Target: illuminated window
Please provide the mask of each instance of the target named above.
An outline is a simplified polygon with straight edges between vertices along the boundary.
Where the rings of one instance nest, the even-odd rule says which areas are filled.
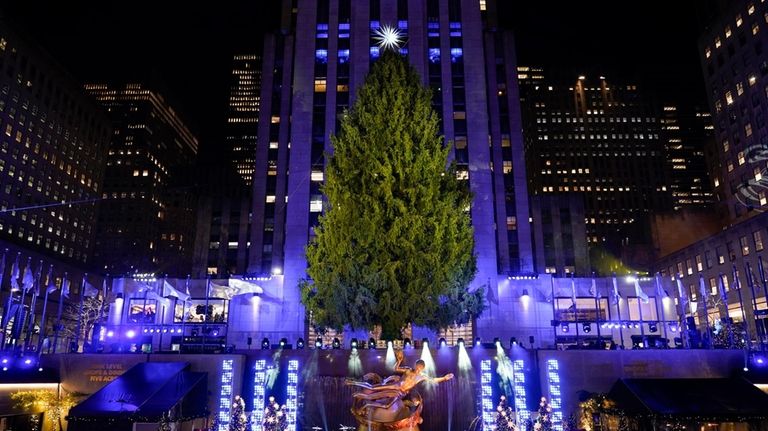
[[[271,122],[272,124],[276,124],[280,123],[280,116],[272,116],[271,118]]]
[[[729,142],[730,141],[726,140],[724,141],[723,142],[723,151],[727,153],[729,150]]]
[[[737,27],[740,27],[743,23],[742,17],[740,14],[736,16],[736,23]]]
[[[748,79],[749,85],[751,86],[755,85],[756,81],[756,76],[754,75],[750,75]]]
[[[458,136],[455,138],[454,145],[455,149],[463,149],[467,148],[467,138],[464,136]]]
[[[506,218],[507,230],[513,231],[511,230],[516,230],[517,226],[516,216],[509,216]]]
[[[741,82],[737,82],[736,85],[737,95],[742,95],[744,91],[743,85]]]
[[[742,151],[737,154],[738,165],[743,165],[745,162],[745,155],[743,151]]]
[[[719,37],[718,37],[716,38],[715,39],[715,48],[719,48],[721,45],[721,41]]]
[[[324,175],[323,171],[317,170],[313,170],[311,173],[311,181],[320,182],[324,181]]]
[[[713,183],[714,183],[714,187],[719,187],[720,183],[719,178],[715,177]]]
[[[274,203],[276,199],[275,196],[276,195],[267,195],[266,198],[266,203]]]
[[[759,25],[756,23],[755,22],[752,26],[752,34],[755,35],[759,32]]]
[[[760,192],[758,196],[759,196],[759,202],[761,206],[768,204],[768,197],[767,199],[766,194],[763,190],[763,192]]]
[[[762,171],[760,167],[755,167],[753,171],[754,175],[755,181],[761,181],[762,177]]]
[[[504,160],[503,163],[503,172],[504,174],[508,174],[512,172],[512,162],[508,160]]]
[[[322,195],[312,195],[310,201],[310,212],[314,213],[323,211],[322,210]]]
[[[726,38],[729,38],[732,34],[732,32],[730,26],[726,26],[725,29],[725,34]]]
[[[324,79],[315,79],[314,84],[314,91],[317,92],[326,92],[326,80]]]
[[[710,58],[711,56],[711,50],[708,46],[705,50],[705,54],[706,58]]]
[[[754,232],[753,233],[753,238],[755,245],[755,250],[758,251],[762,251],[764,248],[761,231],[756,231]]]
[[[696,255],[695,258],[697,271],[699,271],[699,272],[703,270],[703,261],[701,255]]]
[[[338,84],[337,87],[337,92],[348,92],[349,90],[349,86],[346,84]]]
[[[733,104],[734,102],[734,100],[731,92],[729,91],[728,90],[725,94],[726,103],[729,105]]]
[[[747,236],[743,236],[739,238],[741,250],[743,256],[747,256],[750,254],[750,250]]]
[[[479,0],[480,9],[481,11],[485,11],[486,9],[486,0]]]
[[[748,7],[748,14],[751,15],[755,12],[755,8],[754,4],[750,4]]]
[[[744,127],[745,133],[746,136],[749,137],[752,135],[752,128],[751,123],[747,123]]]

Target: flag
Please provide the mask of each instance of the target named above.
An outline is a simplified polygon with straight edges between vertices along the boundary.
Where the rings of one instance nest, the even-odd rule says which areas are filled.
[[[619,295],[617,280],[616,275],[617,274],[613,273],[612,282],[613,287],[612,288],[612,304],[614,305],[618,304],[621,298],[620,293]]]
[[[668,296],[662,285],[661,275],[658,272],[655,277],[656,294],[657,298],[659,298],[663,299],[668,297]]]
[[[47,275],[47,284],[46,293],[49,294],[53,292],[57,289],[53,275],[53,265],[50,265],[48,274]]]
[[[167,297],[171,296],[183,301],[187,301],[191,298],[188,294],[181,292],[173,287],[173,286],[164,279],[163,281],[162,296]],[[188,285],[187,288],[188,291]]]
[[[677,285],[680,304],[681,309],[684,315],[687,314],[686,310],[688,306],[688,298],[682,283],[681,276],[677,276],[675,280]]]
[[[591,285],[589,291],[590,296],[596,297],[599,298],[598,290],[596,285],[596,281],[594,277],[591,280]]]
[[[61,297],[67,298],[69,297],[70,289],[69,282],[66,277],[66,273],[64,277],[63,277],[61,293]]]
[[[499,304],[498,299],[496,296],[495,290],[489,281],[488,285],[487,286],[487,297],[489,301],[493,303],[498,305]]]
[[[100,291],[86,280],[84,281],[83,296],[86,297],[97,297]]]
[[[32,273],[31,266],[31,258],[29,258],[22,278],[21,283],[25,292],[32,288],[34,284],[34,277]]]
[[[635,276],[634,281],[635,295],[644,303],[649,303],[649,298],[647,294],[641,289],[639,281],[639,277]]]
[[[577,298],[575,281],[574,280],[573,275],[571,278],[571,293],[572,305],[575,309],[576,305],[576,298]]]
[[[156,291],[152,290],[147,293],[147,299],[151,299],[156,300],[158,304],[164,305],[166,308],[170,307],[171,303],[172,302],[168,299],[159,295]]]
[[[701,294],[703,303],[705,308],[707,308],[707,305],[709,294],[703,274],[700,274],[700,284],[699,282],[700,294]]]
[[[739,289],[741,288],[740,283],[740,281],[738,277],[738,269],[737,271],[735,264],[733,267],[733,280],[734,278],[733,285],[734,289]]]
[[[17,254],[11,273],[10,277],[11,287],[11,291],[18,291],[20,286],[18,286],[20,275],[20,269],[19,265],[20,253]]]
[[[719,289],[720,297],[724,305],[727,307],[728,303],[728,299],[727,292],[725,288],[725,284],[724,277],[726,276],[721,273],[719,275]]]
[[[34,287],[34,294],[35,296],[39,296],[40,292],[40,279],[42,275],[42,271],[43,263],[41,259],[37,271],[35,274],[33,283]]]

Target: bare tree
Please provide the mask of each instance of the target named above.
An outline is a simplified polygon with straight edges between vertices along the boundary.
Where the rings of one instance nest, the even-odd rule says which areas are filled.
[[[59,335],[63,338],[77,338],[81,340],[87,340],[94,326],[106,311],[104,308],[106,305],[103,297],[85,297],[81,309],[79,301],[74,303],[67,304],[62,314],[62,327]],[[77,331],[78,327],[78,322],[80,322],[80,332],[78,337]]]

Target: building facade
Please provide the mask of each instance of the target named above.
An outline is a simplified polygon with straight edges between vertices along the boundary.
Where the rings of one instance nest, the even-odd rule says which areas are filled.
[[[714,139],[714,127],[711,122],[711,114],[707,111],[684,107],[677,104],[665,104],[662,109],[660,120],[661,136],[665,149],[667,162],[670,175],[670,187],[673,203],[673,210],[690,209],[708,209],[714,203],[705,154],[706,148],[711,147]]]
[[[13,249],[19,248],[78,266],[84,266],[92,261],[97,215],[103,184],[103,164],[111,134],[111,126],[108,119],[71,76],[41,50],[21,39],[0,20],[0,138],[0,243],[6,243]]]
[[[434,107],[442,119],[442,132],[454,145],[453,159],[457,162],[460,177],[465,179],[474,197],[471,213],[474,228],[478,273],[473,289],[497,279],[498,274],[533,272],[530,228],[513,43],[510,34],[496,30],[493,1],[455,0],[378,0],[362,1],[338,0],[283,2],[281,31],[266,38],[263,59],[261,107],[253,189],[252,224],[248,272],[270,273],[283,278],[279,290],[286,316],[296,320],[286,323],[303,332],[305,317],[299,301],[298,281],[306,276],[305,247],[310,240],[322,209],[320,187],[324,179],[325,152],[331,150],[329,136],[337,131],[339,114],[352,105],[356,91],[380,53],[371,31],[386,25],[398,28],[407,41],[400,49],[434,92]]]
[[[533,221],[536,268],[538,272],[563,276],[572,275],[586,276],[590,274],[591,270],[588,251],[584,207],[584,198],[579,193],[568,194],[550,194],[531,197],[531,216]]]
[[[194,237],[196,196],[193,186],[192,168],[198,148],[198,141],[181,119],[160,94],[139,84],[114,85],[88,83],[85,88],[107,111],[114,129],[107,157],[94,260],[101,271],[115,275],[138,273],[185,275],[190,272]]]
[[[232,164],[247,186],[251,185],[254,171],[256,147],[257,142],[261,80],[261,62],[259,56],[251,54],[234,55],[226,122],[225,139],[227,148],[231,151]]]
[[[595,251],[592,263],[599,272],[621,271],[651,263],[643,251],[651,241],[645,220],[651,212],[671,210],[672,201],[657,112],[635,85],[617,85],[609,83],[604,77],[579,77],[573,81],[564,83],[548,79],[539,68],[523,67],[520,71],[520,86],[526,141],[526,159],[529,175],[529,190],[532,195],[579,193],[584,199],[587,237],[590,247]]]
[[[766,190],[768,159],[765,154],[768,147],[768,129],[766,125],[766,113],[768,109],[768,52],[768,5],[759,1],[738,0],[724,7],[700,37],[699,46],[704,77],[715,129],[717,156],[710,168],[713,189],[724,219],[729,222],[739,221],[753,216],[768,209],[768,197]]]

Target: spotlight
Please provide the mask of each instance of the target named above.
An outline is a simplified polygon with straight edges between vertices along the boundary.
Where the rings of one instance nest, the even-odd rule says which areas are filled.
[[[353,349],[357,349],[358,345],[358,340],[356,338],[352,338],[350,342],[350,347]]]
[[[40,366],[38,369],[38,372],[42,372],[43,370],[42,366],[41,368]]]
[[[296,342],[298,350],[299,349],[304,349],[305,347],[305,342],[303,338],[298,338],[297,342]]]
[[[32,360],[28,358],[24,360],[24,364],[26,365],[30,365],[32,364]]]
[[[522,292],[521,299],[523,302],[528,301],[530,297],[527,289],[523,289]]]
[[[3,358],[1,362],[3,363],[1,364],[5,364],[4,365],[8,363],[10,361],[6,358]]]
[[[422,346],[423,348],[427,348],[429,347],[429,343],[428,338],[423,338],[422,341]]]
[[[315,348],[317,349],[321,349],[323,345],[323,343],[322,339],[318,337],[315,342]]]
[[[586,333],[591,333],[591,324],[587,323],[584,323],[582,326],[583,332]]]
[[[743,369],[744,372],[748,372],[749,370],[749,369],[746,365]],[[5,368],[4,369],[5,371]]]
[[[566,333],[569,332],[569,327],[568,323],[563,323],[562,322],[561,327],[562,332]]]
[[[640,326],[640,324],[638,323],[634,323],[633,326],[635,328],[639,328]]]
[[[9,368],[4,366],[2,369],[3,371],[7,371],[8,369]]]
[[[495,337],[493,341],[493,342],[496,347],[500,347],[501,343],[500,344],[500,339],[497,337]]]
[[[475,347],[480,347],[481,345],[481,339],[480,337],[476,337],[475,340],[475,344],[474,342]]]
[[[133,330],[128,330],[126,333],[126,337],[130,339],[134,338],[136,334],[137,333]]]
[[[270,348],[270,344],[269,339],[265,337],[262,341],[261,344],[261,348],[265,350]]]
[[[464,346],[464,339],[462,338],[458,338],[457,341],[457,345],[461,348],[465,347]]]
[[[600,327],[602,328],[606,328],[607,327],[607,323],[603,322],[605,323],[602,323]]]
[[[656,333],[658,330],[657,324],[654,322],[650,323],[649,322],[648,328],[649,326],[649,332],[654,333]]]
[[[441,337],[439,340],[439,347],[441,348],[446,346],[447,344],[446,339]]]
[[[281,348],[286,348],[288,343],[287,342],[287,338],[281,338],[279,342],[280,349]]]
[[[376,341],[372,336],[368,341],[368,349],[376,349]]]
[[[332,341],[332,348],[335,349],[340,349],[341,345],[340,346],[340,342],[338,338],[334,338]]]
[[[516,337],[511,337],[510,340],[510,347],[513,347],[517,345],[517,341]]]
[[[405,338],[404,341],[404,346],[407,347],[411,347],[411,339],[409,338]]]
[[[108,330],[110,331],[107,331],[106,335],[108,338],[112,338],[114,336],[114,332],[112,330]]]
[[[766,361],[762,358],[758,357],[756,360],[756,363],[759,364],[764,364],[765,362]]]
[[[168,332],[167,328],[164,328],[163,331],[163,333],[167,333]]]

